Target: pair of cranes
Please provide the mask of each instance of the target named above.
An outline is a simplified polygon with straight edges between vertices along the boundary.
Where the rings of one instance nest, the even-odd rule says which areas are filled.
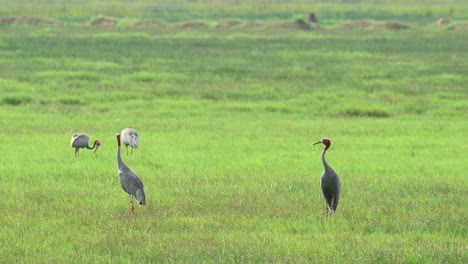
[[[146,204],[146,197],[144,191],[144,187],[141,179],[124,164],[121,158],[120,150],[121,142],[121,135],[123,143],[126,147],[128,156],[128,146],[132,146],[132,153],[134,148],[137,148],[139,144],[139,140],[137,132],[132,128],[125,128],[121,133],[116,135],[118,144],[117,156],[117,160],[119,171],[119,178],[122,188],[129,194],[131,205],[130,213],[134,215],[133,196],[141,206]],[[323,195],[326,201],[326,211],[327,215],[332,214],[336,211],[340,196],[341,188],[340,178],[337,174],[328,164],[325,157],[327,151],[331,145],[331,139],[325,138],[315,143],[312,145],[321,144],[326,145],[322,152],[322,161],[324,166],[324,170],[321,177],[321,187]],[[78,156],[79,148],[95,149],[95,153],[100,144],[101,144],[99,140],[94,141],[93,147],[88,146],[89,137],[84,134],[77,134],[72,137],[71,145],[75,148],[75,156]]]
[[[100,140],[95,140],[92,147],[88,145],[89,137],[85,134],[79,133],[72,136],[71,143],[71,147],[75,149],[75,156],[78,157],[79,155],[79,151],[81,148],[90,150],[94,149],[95,153],[101,144]],[[123,142],[126,148],[127,156],[128,154],[128,146],[132,147],[131,148],[131,153],[133,153],[133,148],[138,148],[139,144],[139,139],[138,134],[136,130],[130,127],[123,129],[121,133]]]
[[[124,144],[126,146],[127,154],[128,156],[128,146],[131,146],[131,153],[133,153],[133,148],[137,148],[139,144],[139,139],[137,131],[130,127],[129,127],[122,130],[121,134],[116,135],[118,145],[117,152],[117,161],[119,173],[118,174],[121,185],[125,192],[129,193],[130,203],[131,203],[130,214],[134,216],[134,209],[133,198],[135,197],[139,205],[146,205],[146,196],[144,190],[144,186],[141,180],[131,169],[126,166],[122,160],[120,151],[121,145],[121,137]],[[79,156],[79,148],[94,149],[95,153],[101,144],[99,140],[95,140],[92,147],[88,145],[89,139],[88,135],[83,134],[75,134],[71,140],[71,144],[72,148],[75,148],[75,157]]]

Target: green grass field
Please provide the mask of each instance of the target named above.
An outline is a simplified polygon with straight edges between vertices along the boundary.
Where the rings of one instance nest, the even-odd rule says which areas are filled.
[[[225,4],[203,1],[151,4],[145,1],[115,1],[112,5],[89,1],[80,4],[64,4],[59,1],[40,1],[33,7],[22,1],[3,3],[0,17],[33,16],[65,21],[61,24],[0,23],[0,133],[1,139],[0,263],[221,263],[468,263],[468,165],[468,144],[466,138],[468,127],[468,31],[437,28],[432,24],[441,16],[449,16],[458,24],[468,21],[465,1],[450,0],[421,4],[411,1],[374,4],[370,1],[359,1],[361,5],[317,2],[314,7],[323,14],[324,28],[305,30],[295,27],[307,1],[265,1],[255,4],[240,2]],[[118,182],[115,135],[129,125],[140,132],[141,146],[130,156],[123,155],[124,161],[144,182],[149,205],[137,208],[135,217],[128,216],[130,201]],[[320,183],[322,146],[311,145],[325,136],[333,141],[326,158],[342,179],[342,195],[336,215],[327,218]],[[412,25],[408,30],[337,30],[334,26],[358,19],[370,19],[381,22],[400,21]],[[82,150],[76,159],[69,139],[76,132],[83,132],[103,143],[97,152]],[[84,26],[85,21],[102,16],[116,18],[120,23],[116,27],[99,28]],[[160,20],[164,27],[136,27],[130,25],[139,19]],[[237,27],[223,28],[214,26],[227,17],[241,21]],[[183,28],[183,21],[202,21],[208,26]]]

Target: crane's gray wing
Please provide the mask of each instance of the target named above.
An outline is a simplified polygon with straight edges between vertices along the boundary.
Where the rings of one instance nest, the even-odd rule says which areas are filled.
[[[121,134],[123,143],[126,145],[129,145],[133,147],[133,148],[137,148],[139,144],[139,140],[137,131],[134,129],[129,127],[122,130]]]
[[[89,137],[85,134],[80,133],[73,135],[73,136],[71,140],[71,147],[75,148],[78,147],[83,147],[87,146],[89,141]]]
[[[137,190],[140,190],[139,189],[143,190],[144,188],[143,184],[140,178],[127,167],[124,168],[119,170],[119,178],[121,185],[125,192],[126,192],[135,196],[136,198]]]

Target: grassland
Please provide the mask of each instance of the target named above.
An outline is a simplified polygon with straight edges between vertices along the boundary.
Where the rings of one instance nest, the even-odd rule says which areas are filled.
[[[204,1],[149,8],[144,1],[117,1],[111,6],[89,1],[80,5],[40,1],[33,8],[20,1],[2,7],[2,16],[35,16],[61,20],[65,24],[0,24],[0,127],[1,145],[0,258],[1,262],[50,263],[86,262],[107,263],[217,263],[221,262],[302,263],[467,263],[468,149],[466,134],[468,127],[468,59],[467,32],[429,27],[441,13],[463,23],[466,7],[462,0],[443,5],[436,0],[421,10],[417,0],[378,5],[362,1],[360,6],[318,3],[319,10],[333,12],[323,17],[325,28],[320,30],[285,27],[283,22],[295,22],[305,2],[270,3],[265,12],[259,12],[262,5],[209,5]],[[140,131],[141,147],[123,160],[144,180],[149,205],[136,208],[136,217],[128,217],[128,199],[118,183],[115,134],[128,125]],[[321,148],[311,144],[322,137],[331,137],[333,144],[326,158],[342,178],[343,194],[334,218],[326,218],[318,179],[323,168],[320,160]],[[406,30],[335,30],[334,25],[364,18],[385,21],[389,18],[405,18],[413,26]],[[83,132],[103,142],[97,153],[84,150],[76,159],[68,142],[75,132]],[[99,15],[118,18],[118,26],[105,28],[85,27],[84,22]],[[221,9],[243,24],[233,28],[218,28],[214,25],[223,19],[215,14]],[[138,19],[157,19],[165,23],[165,27],[134,27],[129,25]],[[206,22],[207,27],[179,28],[177,23],[193,20]],[[193,10],[190,17],[173,18],[182,8]],[[362,18],[362,7],[381,11]],[[272,23],[255,28],[249,23],[255,20]]]

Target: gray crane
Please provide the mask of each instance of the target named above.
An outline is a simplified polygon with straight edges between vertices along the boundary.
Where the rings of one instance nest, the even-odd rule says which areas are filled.
[[[89,139],[89,138],[86,134],[80,133],[73,135],[71,139],[71,147],[74,148],[75,148],[75,157],[78,157],[79,155],[79,149],[82,148],[91,149],[89,150],[95,149],[95,152],[94,150],[95,153],[101,144],[102,143],[98,140],[95,140],[92,147],[88,145]]]
[[[313,144],[314,145],[321,143],[325,145],[322,154],[322,159],[324,167],[324,170],[321,177],[321,188],[324,196],[326,200],[326,210],[327,214],[333,214],[336,210],[339,200],[340,196],[341,186],[340,179],[336,172],[329,166],[325,158],[326,152],[331,145],[331,139],[325,138]]]
[[[121,131],[122,141],[126,148],[126,152],[128,156],[128,146],[131,146],[131,154],[133,154],[133,148],[138,148],[139,144],[139,139],[137,131],[131,127],[127,127],[129,128],[126,128]]]
[[[139,177],[124,164],[121,158],[120,148],[121,148],[120,134],[116,134],[118,146],[117,153],[117,160],[119,173],[118,174],[120,183],[124,191],[129,194],[130,202],[131,203],[130,214],[134,215],[134,209],[133,198],[134,196],[139,204],[145,206],[146,204],[146,198],[143,183]]]

